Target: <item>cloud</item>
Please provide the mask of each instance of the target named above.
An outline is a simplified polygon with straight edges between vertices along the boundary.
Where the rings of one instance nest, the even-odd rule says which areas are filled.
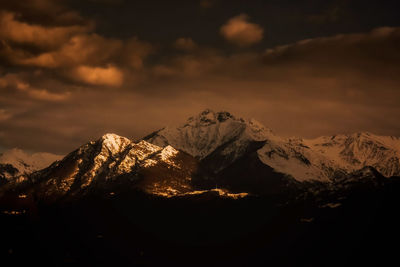
[[[150,43],[140,41],[136,38],[132,38],[128,40],[124,41],[116,39],[106,38],[94,33],[89,34],[81,34],[73,36],[63,45],[57,50],[46,52],[36,55],[30,55],[26,53],[19,53],[15,50],[7,55],[14,54],[11,60],[14,64],[34,67],[57,68],[74,67],[80,65],[102,65],[106,63],[117,63],[135,69],[141,69],[145,58],[155,50]]]
[[[150,43],[138,40],[139,39],[135,37],[121,42],[122,47],[120,51],[118,51],[117,62],[125,66],[138,70],[142,69],[144,65],[144,60],[151,54],[155,52],[155,47]]]
[[[18,1],[0,0],[0,4],[2,8],[2,10],[6,10],[14,14],[18,14],[18,18],[29,23],[44,26],[58,26],[81,25],[87,25],[89,21],[85,19],[81,16],[75,11],[70,9],[64,5],[67,1],[51,0],[40,0]]]
[[[73,36],[63,45],[58,50],[43,53],[31,57],[25,56],[15,59],[16,64],[49,68],[69,67],[84,64],[101,64],[109,60],[113,57],[122,46],[122,42],[114,39],[108,39],[96,34],[85,34],[81,35],[77,35]]]
[[[51,48],[56,47],[67,41],[73,35],[87,31],[89,27],[74,25],[76,26],[54,27],[46,27],[38,25],[33,25],[16,20],[16,14],[8,12],[2,12],[0,15],[0,38],[6,41],[21,44],[25,44],[37,46],[41,48]]]
[[[7,23],[38,30],[42,37],[29,42],[29,35],[16,37],[2,29],[6,34],[0,43],[0,127],[1,131],[0,146],[7,148],[17,146],[26,149],[67,153],[89,140],[95,139],[106,132],[114,132],[135,139],[139,138],[166,125],[177,124],[207,107],[217,110],[227,110],[239,116],[256,118],[279,134],[309,137],[364,130],[382,134],[400,135],[400,90],[400,56],[399,52],[400,40],[399,28],[386,27],[363,33],[314,38],[267,49],[261,52],[257,50],[221,50],[200,45],[188,37],[180,38],[173,44],[176,50],[134,38],[115,38],[103,36],[90,27],[87,19],[80,17],[78,13],[61,5],[63,1],[38,0],[26,1],[0,1],[12,17]],[[244,47],[261,41],[264,31],[257,25],[249,22],[248,16],[243,15],[230,19],[221,29],[221,33],[229,42]],[[51,32],[55,29],[68,30],[77,28],[59,35]],[[61,41],[47,40],[43,32],[50,31],[48,36]],[[135,127],[128,123],[134,121]]]
[[[11,114],[10,114],[4,109],[0,109],[0,121],[4,121],[9,119],[10,117],[11,119]]]
[[[373,30],[367,33],[343,34],[327,37],[323,37],[303,40],[290,44],[276,47],[271,49],[267,49],[264,55],[264,63],[268,66],[282,66],[282,64],[294,67],[295,65],[302,66],[303,70],[307,69],[311,72],[326,76],[336,76],[339,74],[344,78],[355,79],[355,76],[363,76],[367,79],[371,80],[373,78],[389,82],[398,77],[400,54],[398,47],[400,43],[400,28],[392,27],[381,27]]]
[[[28,87],[26,88],[20,89],[20,90],[25,92],[33,98],[36,99],[40,100],[57,102],[66,100],[70,95],[70,93],[69,92],[61,93],[52,93],[45,89],[40,89]]]
[[[66,100],[70,96],[70,92],[57,93],[51,92],[45,89],[38,88],[31,86],[31,84],[25,81],[15,74],[8,74],[0,78],[0,90],[8,88],[24,94],[25,95],[33,99],[45,101],[57,102]]]
[[[224,63],[226,63],[226,59],[216,51],[204,49],[200,49],[193,53],[178,55],[160,62],[160,63],[154,65],[151,69],[151,75],[149,79],[158,78],[164,78],[176,80],[183,79],[192,79],[198,77],[202,77],[211,73],[218,72]]]
[[[263,38],[264,31],[261,26],[253,23],[248,22],[249,17],[245,13],[240,15],[232,18],[225,24],[221,27],[220,32],[224,38],[228,41],[241,47],[249,46],[260,42]]]
[[[130,80],[137,80],[139,75],[135,73],[143,70],[146,58],[155,51],[155,47],[150,43],[139,40],[135,37],[124,39],[108,38],[94,32],[95,28],[93,22],[83,18],[75,11],[63,6],[66,2],[50,0],[17,1],[13,2],[0,0],[4,11],[0,11],[0,60],[6,65],[17,69],[22,67],[26,70],[49,69],[45,73],[51,76],[73,84],[79,83],[86,85],[120,86],[124,81],[123,72],[130,72]],[[29,93],[39,99],[56,99],[57,95],[52,95],[50,91],[31,86]],[[104,74],[111,80],[107,81],[99,76]],[[82,77],[82,73],[86,73],[90,77]]]
[[[179,50],[189,51],[193,50],[197,47],[196,43],[190,38],[182,37],[176,40],[174,44],[174,47]]]
[[[146,42],[141,41],[136,38],[131,38],[124,41],[118,39],[106,38],[94,33],[78,34],[73,36],[65,43],[56,49],[37,54],[34,54],[29,51],[13,47],[7,44],[0,45],[0,55],[15,66],[20,66],[36,68],[38,67],[52,70],[55,75],[69,79],[74,82],[79,82],[89,85],[120,86],[123,82],[124,78],[123,71],[131,72],[130,80],[135,80],[136,75],[135,72],[141,71],[144,66],[144,61],[150,54],[154,52],[154,46]]]
[[[79,81],[92,85],[102,85],[116,87],[121,86],[123,82],[124,78],[123,72],[115,66],[108,65],[110,66],[103,67],[80,66],[74,69],[71,74],[73,78]]]

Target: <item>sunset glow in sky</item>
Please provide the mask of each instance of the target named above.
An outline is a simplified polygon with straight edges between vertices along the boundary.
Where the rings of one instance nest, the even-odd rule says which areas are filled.
[[[43,151],[61,154],[67,153],[89,140],[95,139],[107,132],[113,132],[133,139],[137,139],[168,124],[177,124],[206,108],[228,111],[238,116],[255,118],[280,135],[307,137],[364,131],[385,135],[400,136],[400,21],[397,1],[304,0],[298,1],[253,1],[203,0],[199,1],[53,0],[9,1],[0,0],[0,151],[16,147],[30,151]]]

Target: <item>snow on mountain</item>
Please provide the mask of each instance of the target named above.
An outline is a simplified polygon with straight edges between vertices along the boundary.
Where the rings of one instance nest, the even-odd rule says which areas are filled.
[[[237,118],[227,112],[214,112],[210,109],[206,109],[197,116],[189,118],[186,123],[177,127],[167,127],[144,138],[149,142],[161,146],[170,145],[187,153],[199,159],[203,159],[209,155],[219,147],[224,144],[233,140],[237,141],[237,147],[233,149],[240,149],[240,142],[253,141],[263,141],[273,135],[271,131],[256,121],[254,120],[245,120],[241,118]],[[225,148],[225,153],[229,153],[230,148]]]
[[[67,195],[81,195],[94,190],[107,190],[121,184],[142,190],[152,194],[169,196],[182,194],[191,191],[191,175],[196,166],[196,160],[190,156],[182,153],[170,146],[164,148],[142,141],[136,143],[115,134],[106,134],[98,140],[87,143],[69,154],[61,160],[56,162],[49,167],[33,174],[27,179],[9,184],[5,191],[14,186],[21,188],[26,188],[45,198],[55,198]]]
[[[211,164],[218,162],[217,167],[213,167],[215,172],[222,170],[247,153],[252,143],[260,142],[264,144],[257,151],[258,157],[263,163],[273,168],[276,172],[291,176],[298,181],[316,180],[321,181],[329,181],[345,175],[366,166],[372,166],[386,176],[400,175],[400,143],[399,138],[379,136],[368,133],[361,133],[350,135],[340,135],[329,137],[321,137],[314,139],[288,138],[282,138],[272,133],[272,131],[253,119],[249,120],[238,118],[227,112],[215,112],[207,108],[197,116],[189,118],[186,123],[177,127],[166,127],[144,138],[144,140],[162,147],[169,145],[186,152],[204,162]]]
[[[150,156],[162,150],[162,148],[155,146],[144,141],[135,144],[128,139],[114,134],[106,134],[98,140],[84,145],[70,154],[52,168],[60,173],[49,180],[56,185],[55,191],[61,190],[65,192],[69,191],[73,184],[79,183],[79,189],[85,189],[100,181],[106,181],[125,174],[130,173],[135,166],[140,165],[147,167],[151,158]]]
[[[271,130],[265,127],[260,123],[253,119],[247,120],[242,118],[238,118],[227,112],[214,112],[208,108],[196,116],[190,118],[183,124],[177,127],[167,127],[155,132],[144,138],[147,142],[163,147],[170,145],[177,149],[183,151],[204,162],[209,161],[209,166],[212,172],[217,173],[231,164],[246,153],[251,145],[255,143],[261,143],[267,140],[274,140],[280,138],[273,134]]]
[[[395,137],[379,136],[368,133],[357,133],[349,135],[339,135],[328,137],[326,136],[313,139],[288,139],[285,143],[281,143],[279,146],[268,144],[258,151],[261,160],[279,172],[286,173],[300,181],[309,180],[314,180],[327,181],[339,178],[367,166],[373,167],[385,176],[388,177],[396,175],[400,175],[400,139]]]
[[[341,169],[336,165],[334,169],[331,163],[330,165],[328,159],[321,157],[312,150],[300,143],[294,142],[291,139],[283,140],[276,142],[267,142],[262,148],[257,151],[259,159],[265,164],[273,168],[277,172],[289,175],[298,181],[316,180],[323,181],[329,181],[330,175],[334,170]]]
[[[389,136],[379,136],[366,132],[364,133],[358,133],[347,135],[337,135],[329,137],[321,137],[309,140],[304,140],[305,144],[322,157],[326,157],[332,162],[348,172],[351,172],[362,168],[366,166],[371,166],[378,170],[382,174],[387,177],[396,175],[400,175],[400,138]]]
[[[9,192],[16,192],[20,195],[27,195],[34,194],[38,198],[55,200],[64,197],[80,197],[90,192],[115,194],[112,190],[139,190],[154,195],[166,197],[204,194],[217,192],[220,197],[236,198],[245,196],[247,194],[232,194],[228,191],[222,189],[218,191],[195,187],[192,178],[198,168],[198,160],[193,157],[170,146],[160,147],[145,141],[134,142],[124,137],[113,134],[106,134],[96,141],[92,141],[78,148],[59,161],[55,162],[49,167],[18,179],[11,180],[0,188],[0,195]],[[8,166],[3,166],[5,170],[12,171]]]
[[[137,143],[115,134],[106,134],[96,141],[89,142],[47,168],[9,183],[9,187],[19,183],[31,183],[36,189],[46,195],[75,194],[126,182],[130,186],[148,193],[165,196],[177,196],[211,189],[217,184],[236,192],[258,192],[283,190],[304,181],[341,181],[355,175],[360,178],[364,173],[358,170],[376,170],[386,177],[400,175],[400,138],[379,136],[368,133],[319,137],[314,139],[284,138],[278,136],[257,121],[238,118],[227,112],[214,112],[208,109],[177,127],[166,127],[146,137]],[[11,177],[15,167],[22,173],[29,173],[44,167],[60,157],[46,153],[29,155],[19,150],[13,150],[4,154],[0,158],[0,177],[3,181]]]
[[[29,174],[30,173],[44,168],[48,166],[55,161],[62,158],[62,156],[49,153],[35,153],[31,154],[27,153],[20,149],[15,148],[6,151],[0,154],[0,164],[10,164],[19,171],[15,175]]]
[[[247,120],[242,118],[238,118],[227,112],[215,112],[207,108],[197,116],[189,118],[186,123],[177,127],[167,127],[144,138],[149,142],[161,146],[171,145],[203,161],[207,162],[207,165],[218,165],[213,168],[213,172],[218,172],[227,167],[249,151],[252,144],[256,143],[260,143],[258,154],[260,160],[278,172],[290,175],[299,181],[310,179],[310,177],[318,177],[314,179],[324,180],[328,179],[322,170],[317,166],[311,166],[306,158],[298,146],[291,143],[286,139],[275,135],[272,131],[253,119]]]

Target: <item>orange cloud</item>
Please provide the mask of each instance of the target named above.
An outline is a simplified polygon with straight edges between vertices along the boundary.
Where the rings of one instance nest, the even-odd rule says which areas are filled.
[[[176,49],[181,50],[189,51],[195,49],[197,46],[195,42],[190,38],[189,38],[181,37],[183,38],[179,38],[175,41],[174,46]]]
[[[30,84],[14,74],[8,74],[0,78],[0,88],[12,88],[16,90],[25,94],[34,99],[48,101],[61,101],[65,100],[69,97],[70,93],[69,92],[59,93],[55,93],[47,91],[49,90],[32,87]]]
[[[72,36],[76,34],[88,31],[88,27],[75,25],[76,26],[54,27],[46,27],[38,25],[32,25],[25,22],[18,21],[14,13],[8,12],[2,12],[0,15],[0,36],[3,40],[15,43],[32,45],[43,48],[49,48],[56,47],[67,41]]]
[[[237,45],[241,47],[249,46],[259,42],[262,40],[264,31],[259,25],[252,23],[248,22],[248,16],[244,14],[240,15],[230,19],[226,24],[221,27],[220,32],[225,39],[232,43]]]
[[[124,78],[123,72],[116,67],[110,65],[104,68],[100,67],[80,66],[74,69],[71,74],[74,79],[78,81],[93,85],[119,86],[122,85]]]
[[[42,89],[28,88],[30,89],[26,90],[27,94],[33,98],[35,99],[47,101],[56,101],[54,102],[62,101],[66,100],[70,95],[70,93],[69,92],[63,93],[54,93],[47,91],[49,90]]]
[[[122,63],[137,70],[143,68],[144,63],[144,59],[150,54],[154,52],[154,47],[150,44],[149,43],[140,41],[136,38],[132,38],[129,40],[124,42],[123,45],[122,49],[120,50],[119,57],[122,58]]]
[[[50,68],[73,66],[84,64],[100,64],[105,62],[117,52],[122,46],[122,42],[118,40],[104,38],[96,34],[86,34],[82,35],[78,35],[71,37],[69,41],[63,45],[60,49],[53,51],[43,53],[36,56],[19,59],[17,62],[22,65],[36,66]]]
[[[198,54],[187,54],[175,57],[171,59],[164,63],[156,65],[152,68],[152,74],[157,78],[169,78],[180,79],[200,77],[202,75],[213,73],[223,64],[226,63],[225,59],[220,55],[205,51]]]
[[[0,121],[4,121],[9,119],[10,117],[11,119],[11,114],[10,114],[4,109],[0,109]]]

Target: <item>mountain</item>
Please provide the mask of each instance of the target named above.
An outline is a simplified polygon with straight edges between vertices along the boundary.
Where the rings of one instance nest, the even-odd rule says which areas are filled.
[[[338,135],[326,137],[321,137],[311,140],[304,140],[305,145],[317,153],[324,156],[341,168],[349,172],[362,168],[366,166],[371,166],[375,168],[383,175],[387,177],[398,175],[400,174],[400,138],[391,136],[379,136],[366,132],[347,135]]]
[[[171,145],[201,160],[207,157],[217,149],[224,146],[223,155],[230,155],[239,157],[249,142],[264,141],[270,138],[276,138],[272,131],[266,128],[254,119],[250,120],[246,120],[241,118],[237,118],[228,112],[214,112],[210,109],[206,109],[197,116],[191,117],[182,125],[177,127],[166,127],[144,138],[146,141],[160,146]]]
[[[193,186],[192,178],[198,167],[198,160],[184,152],[179,151],[170,146],[160,147],[149,143],[143,140],[136,143],[124,137],[113,134],[106,134],[98,140],[90,142],[73,151],[60,161],[56,161],[49,167],[31,174],[24,180],[19,179],[15,182],[11,181],[3,188],[3,192],[13,191],[19,194],[33,195],[37,198],[44,199],[78,198],[91,193],[110,195],[114,195],[116,191],[126,190],[139,191],[149,194],[167,197],[175,196],[203,194],[211,191],[223,197],[240,197],[240,195],[231,194],[225,190],[198,190]]]
[[[10,164],[0,164],[0,185],[3,183],[5,183],[10,179],[18,174],[19,170],[14,167]]]
[[[317,181],[328,182],[370,165],[387,177],[400,175],[400,139],[396,137],[379,136],[368,133],[359,133],[348,135],[338,135],[313,139],[285,138],[275,135],[272,131],[253,119],[249,120],[236,117],[227,112],[217,112],[207,109],[196,116],[189,118],[187,122],[177,127],[167,127],[153,133],[143,139],[160,146],[170,145],[197,158],[211,168],[213,173],[219,173],[242,157],[254,153],[258,155],[253,157],[255,161],[259,161],[271,168],[274,172],[289,176],[299,182],[310,181]]]
[[[368,133],[360,133],[308,139],[280,137],[254,119],[243,119],[226,112],[217,112],[207,109],[196,116],[191,117],[179,127],[167,127],[153,133],[136,142],[114,134],[106,134],[98,140],[87,143],[45,169],[28,174],[49,164],[51,159],[59,159],[59,156],[41,153],[28,156],[18,149],[2,154],[2,162],[9,164],[0,166],[2,183],[9,181],[7,186],[3,186],[2,191],[13,190],[38,194],[41,197],[58,198],[79,196],[95,192],[113,193],[118,188],[137,190],[150,194],[169,197],[201,194],[212,192],[221,196],[239,196],[243,193],[262,195],[290,194],[304,188],[304,184],[317,183],[335,184],[358,180],[364,169],[371,169],[383,177],[400,176],[400,138],[379,136]],[[20,177],[13,180],[9,177]]]
[[[272,131],[253,119],[247,120],[242,118],[238,118],[228,112],[214,112],[208,108],[196,116],[190,118],[183,124],[177,127],[167,127],[153,133],[142,139],[159,146],[165,146],[170,145],[189,154],[199,160],[200,165],[199,172],[195,178],[195,182],[199,185],[205,187],[210,187],[215,185],[224,187],[237,192],[242,192],[244,191],[256,193],[274,192],[280,192],[289,186],[288,184],[293,183],[292,179],[286,177],[282,174],[274,171],[271,167],[264,164],[258,159],[257,152],[261,147],[267,143],[283,143],[283,139],[275,135]]]
[[[62,156],[49,153],[36,153],[30,154],[20,149],[15,148],[6,151],[0,154],[0,166],[4,166],[0,168],[0,178],[2,175],[5,179],[9,179],[12,177],[20,175],[25,175],[44,168],[49,166],[53,162],[62,158]]]
[[[4,229],[0,249],[2,261],[8,266],[20,266],[38,262],[42,266],[158,266],[162,265],[173,266],[328,266],[387,265],[397,259],[396,247],[391,245],[400,238],[397,210],[399,202],[400,178],[391,175],[398,175],[399,138],[378,136],[368,133],[363,133],[306,139],[280,137],[254,120],[241,119],[227,112],[216,112],[206,110],[177,127],[167,127],[137,141],[113,134],[105,134],[97,140],[86,143],[46,168],[18,176],[19,171],[10,164],[0,164],[0,171],[8,177],[0,177],[0,227]]]

